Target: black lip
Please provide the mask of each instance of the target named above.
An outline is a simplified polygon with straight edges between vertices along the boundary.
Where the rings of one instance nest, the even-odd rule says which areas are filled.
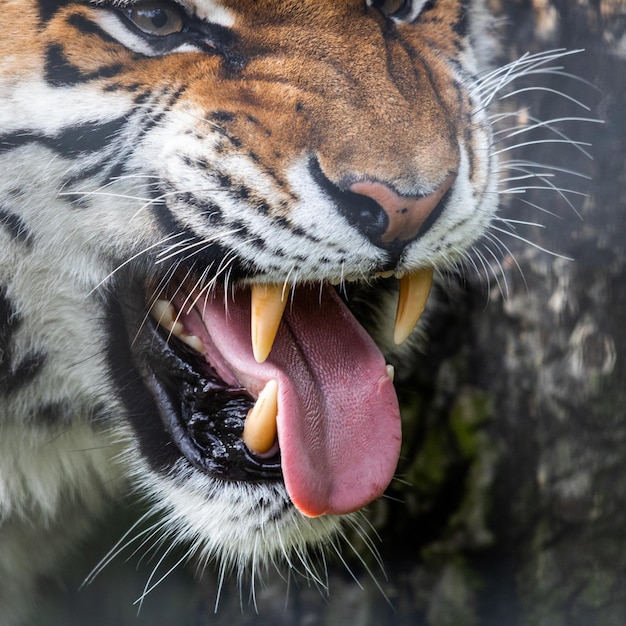
[[[248,450],[241,438],[246,415],[255,402],[245,389],[228,387],[196,353],[174,337],[170,337],[143,315],[136,315],[146,307],[121,307],[131,360],[136,373],[133,378],[136,383],[127,394],[135,404],[134,396],[150,396],[151,402],[138,411],[136,407],[132,408],[131,420],[141,441],[142,451],[151,459],[166,459],[169,467],[182,456],[197,469],[213,477],[225,480],[253,482],[283,480],[279,453],[268,459],[258,458]],[[174,446],[180,454],[171,454]],[[129,379],[123,382],[129,388]],[[159,437],[154,434],[159,431],[163,434]],[[163,469],[163,462],[157,464]],[[165,445],[169,450],[160,449]]]

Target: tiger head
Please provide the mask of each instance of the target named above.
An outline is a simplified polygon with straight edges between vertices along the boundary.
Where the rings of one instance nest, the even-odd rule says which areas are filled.
[[[28,22],[28,38],[18,41],[0,34],[0,166],[5,175],[0,190],[21,236],[12,236],[1,258],[4,293],[22,316],[31,342],[56,359],[53,367],[48,360],[23,392],[22,406],[45,393],[72,407],[70,420],[88,422],[96,437],[113,432],[119,443],[109,459],[152,499],[178,538],[192,540],[207,557],[218,554],[235,564],[276,557],[325,540],[336,531],[342,518],[380,497],[394,475],[400,448],[400,418],[390,362],[401,369],[403,348],[424,308],[434,272],[457,265],[488,225],[496,207],[496,169],[488,118],[476,75],[484,65],[485,20],[481,0],[82,0],[7,0],[4,19]],[[28,244],[29,252],[18,256],[10,250]]]

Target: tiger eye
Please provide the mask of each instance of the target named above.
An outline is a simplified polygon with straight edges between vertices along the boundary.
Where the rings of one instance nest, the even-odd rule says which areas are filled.
[[[384,15],[388,16],[392,16],[403,8],[406,4],[406,0],[382,0],[381,2],[377,3],[377,7]]]
[[[128,13],[128,17],[133,23],[138,28],[146,34],[157,36],[166,36],[183,31],[184,24],[183,19],[178,9],[168,2],[155,1],[153,2],[144,2],[129,9]]]

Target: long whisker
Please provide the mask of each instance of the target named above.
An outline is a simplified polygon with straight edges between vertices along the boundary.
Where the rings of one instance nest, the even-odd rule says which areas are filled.
[[[532,241],[508,230],[502,229],[492,224],[492,229],[516,239],[540,251],[548,254],[555,257],[570,261],[573,261],[574,259],[550,250],[541,246],[538,244]]]

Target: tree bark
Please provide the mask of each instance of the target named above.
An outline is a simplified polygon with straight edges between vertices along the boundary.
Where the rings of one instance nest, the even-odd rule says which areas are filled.
[[[515,53],[547,47],[586,48],[567,63],[568,69],[591,83],[598,91],[580,82],[572,88],[570,79],[556,75],[549,85],[593,106],[589,117],[599,116],[605,123],[565,123],[560,126],[573,138],[591,144],[592,163],[580,151],[570,149],[563,165],[592,177],[577,186],[588,194],[576,203],[578,218],[562,199],[553,195],[550,205],[533,193],[529,199],[556,213],[559,220],[544,215],[545,228],[532,233],[534,244],[574,260],[568,261],[517,240],[510,245],[520,269],[505,260],[504,267],[509,293],[506,299],[496,292],[485,315],[477,310],[471,316],[479,381],[493,399],[494,413],[489,429],[502,453],[492,494],[494,503],[490,526],[496,539],[479,570],[486,584],[484,598],[486,623],[549,625],[625,624],[626,616],[626,395],[624,390],[626,345],[626,296],[621,288],[626,278],[626,221],[624,211],[626,66],[626,3],[617,1],[561,2],[508,3],[514,16],[506,33]],[[563,100],[547,91],[538,99],[542,119],[562,117]],[[517,220],[537,220],[537,210],[515,203],[505,212]],[[527,147],[528,159],[548,162],[555,147]],[[559,177],[558,186],[570,187],[570,181]]]

